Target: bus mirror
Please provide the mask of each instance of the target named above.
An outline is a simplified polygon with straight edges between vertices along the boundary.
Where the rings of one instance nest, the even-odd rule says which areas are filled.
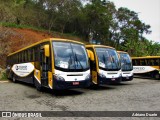
[[[87,51],[88,55],[90,60],[94,61],[94,55],[92,51],[88,50]]]
[[[44,53],[46,57],[49,57],[50,55],[49,45],[44,45]]]

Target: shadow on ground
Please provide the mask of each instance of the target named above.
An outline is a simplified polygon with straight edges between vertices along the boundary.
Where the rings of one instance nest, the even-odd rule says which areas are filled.
[[[58,90],[52,90],[48,88],[44,88],[40,91],[39,92],[47,93],[54,96],[72,96],[84,94],[82,93],[84,92],[79,90],[81,89],[72,89]],[[36,87],[32,84],[22,82],[18,81],[17,80],[16,84],[20,84],[25,86],[26,87],[32,88],[36,90]],[[32,98],[34,98],[34,96],[29,96]]]
[[[148,80],[160,80],[160,79],[155,79],[149,76],[139,75],[135,75],[134,78],[146,79],[145,80],[147,79]]]
[[[132,82],[130,81],[126,82],[116,83],[109,84],[112,86],[123,86],[130,85],[134,85],[130,83]]]

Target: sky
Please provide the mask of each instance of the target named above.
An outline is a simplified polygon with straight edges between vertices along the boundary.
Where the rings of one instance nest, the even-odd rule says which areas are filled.
[[[160,44],[160,0],[110,0],[108,1],[114,2],[115,5],[117,9],[120,7],[126,7],[130,10],[135,11],[137,14],[138,12],[139,19],[146,24],[148,24],[152,27],[149,29],[153,32],[148,35],[144,34],[144,36],[149,40],[153,40],[151,41],[159,42]]]

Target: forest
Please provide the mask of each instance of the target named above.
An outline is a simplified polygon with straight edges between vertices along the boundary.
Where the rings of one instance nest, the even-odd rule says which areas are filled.
[[[102,45],[103,44],[114,47],[118,50],[122,50],[128,52],[132,56],[147,56],[160,55],[160,44],[148,39],[144,37],[144,34],[151,34],[151,26],[148,24],[143,22],[139,19],[138,14],[134,11],[132,11],[128,8],[124,8],[122,7],[117,9],[114,3],[108,0],[0,0],[0,22],[1,26],[8,24],[13,25],[23,25],[30,26],[43,29],[50,33],[54,31],[64,34],[69,34],[77,36],[81,38],[87,42],[92,39],[100,41]],[[0,52],[1,54],[3,52],[3,48],[2,41],[4,42],[3,38],[3,34],[0,33],[0,41],[1,45]]]

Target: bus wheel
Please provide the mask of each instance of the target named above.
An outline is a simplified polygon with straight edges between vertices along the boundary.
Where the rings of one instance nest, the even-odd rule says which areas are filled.
[[[160,79],[160,75],[157,71],[157,74],[156,72],[154,78],[156,79]]]
[[[13,76],[12,80],[15,84],[16,83],[16,79],[14,75]]]
[[[36,88],[38,91],[42,91],[42,87],[40,83],[35,80],[34,79],[34,84]]]

